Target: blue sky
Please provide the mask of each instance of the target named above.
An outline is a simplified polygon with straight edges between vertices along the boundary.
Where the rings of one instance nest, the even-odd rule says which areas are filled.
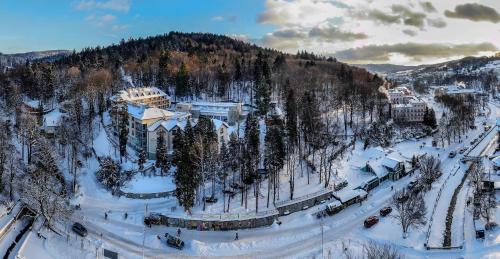
[[[223,0],[93,0],[72,1],[53,0],[1,0],[0,5],[0,52],[7,53],[13,53],[37,50],[60,49],[80,49],[87,46],[104,45],[118,42],[122,38],[156,35],[174,30],[188,32],[208,32],[232,35],[243,35],[250,38],[260,38],[267,32],[273,30],[274,26],[269,24],[261,24],[257,22],[257,15],[264,10],[264,1],[248,0],[227,1]]]
[[[491,55],[500,50],[500,0],[455,0],[451,1],[435,0],[64,0],[0,0],[0,53],[14,53],[38,50],[67,49],[80,49],[84,47],[117,43],[123,38],[158,35],[171,31],[196,32],[208,32],[227,35],[291,53],[301,49],[327,56],[332,56],[349,63],[370,63],[417,64],[442,62],[467,56]]]

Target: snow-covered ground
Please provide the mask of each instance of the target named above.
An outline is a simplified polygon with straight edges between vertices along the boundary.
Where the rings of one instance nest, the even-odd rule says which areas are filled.
[[[351,206],[336,215],[318,220],[312,214],[322,209],[321,205],[280,218],[281,224],[255,229],[239,230],[239,240],[234,240],[235,231],[216,232],[210,231],[182,230],[181,238],[186,242],[186,248],[182,251],[173,250],[157,239],[157,235],[176,232],[175,228],[162,226],[144,227],[143,218],[147,211],[154,211],[164,213],[184,213],[178,206],[175,198],[165,198],[146,200],[137,200],[113,196],[96,182],[94,173],[98,168],[98,164],[94,157],[85,162],[81,172],[79,193],[72,203],[81,205],[81,209],[74,213],[72,220],[83,223],[89,229],[88,244],[100,244],[104,247],[117,252],[124,258],[142,258],[143,251],[146,258],[183,257],[197,256],[204,257],[216,257],[220,256],[262,258],[276,258],[289,257],[308,258],[321,256],[321,245],[323,239],[325,256],[332,258],[340,258],[342,242],[355,251],[360,251],[365,243],[372,240],[393,245],[409,258],[455,258],[459,257],[472,258],[494,258],[500,255],[500,230],[489,232],[485,242],[475,240],[472,230],[470,210],[464,209],[463,199],[466,195],[467,184],[460,193],[455,212],[452,236],[453,244],[462,234],[465,238],[464,249],[445,251],[426,250],[424,246],[428,225],[418,229],[411,229],[408,237],[403,240],[399,223],[392,217],[381,218],[380,223],[369,229],[365,229],[362,224],[365,218],[372,215],[378,215],[380,208],[389,205],[393,193],[391,185],[395,191],[405,187],[414,176],[408,176],[396,182],[387,181],[371,191],[366,202]],[[432,138],[404,141],[393,146],[391,151],[409,160],[416,153],[427,153],[437,155],[441,158],[443,175],[426,194],[424,198],[428,209],[427,217],[434,216],[431,235],[437,243],[442,242],[441,237],[446,213],[453,191],[465,170],[465,166],[458,161],[462,155],[452,158],[446,157],[449,152],[469,145],[470,140],[476,138],[483,130],[479,127],[469,133],[466,141],[441,148],[431,147]],[[23,255],[28,258],[42,251],[47,258],[62,258],[57,251],[68,250],[67,256],[71,258],[93,258],[89,247],[83,249],[77,245],[79,241],[69,242],[64,238],[52,236],[46,240],[41,239],[34,235],[29,235],[25,243],[30,249]],[[349,179],[349,189],[367,180],[359,168],[360,160],[366,158],[363,148],[363,143],[359,142],[354,150],[350,150],[338,165],[339,179]],[[173,187],[170,177],[137,176],[124,189],[138,192],[167,190]],[[296,197],[316,191],[322,188],[316,175],[312,175],[308,186],[306,176],[297,171],[297,182]],[[116,158],[115,151],[106,135],[105,131],[101,129],[95,141],[94,147],[99,155],[110,155]],[[469,155],[478,155],[483,149],[487,153],[494,150],[495,134],[489,134]],[[492,111],[490,117],[484,118],[492,126],[500,110],[495,104],[489,104]],[[207,207],[206,213],[220,213],[222,210],[219,203]],[[287,199],[287,182],[283,178],[281,200]],[[234,207],[231,212],[245,212],[243,207]],[[255,200],[249,199],[248,208],[255,208]],[[264,199],[259,201],[262,209],[267,209]],[[79,240],[75,234],[70,234],[70,240]],[[441,187],[443,190],[440,199],[436,199]],[[104,221],[104,212],[108,212],[108,219]],[[73,222],[67,222],[67,230]],[[241,204],[237,198],[233,203]],[[432,209],[437,201],[435,213]],[[261,190],[267,190],[265,183]],[[475,123],[480,125],[481,119]]]

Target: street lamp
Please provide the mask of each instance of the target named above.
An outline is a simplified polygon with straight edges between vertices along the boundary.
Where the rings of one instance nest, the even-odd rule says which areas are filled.
[[[324,225],[323,219],[322,216],[320,220],[321,232],[321,250],[322,258],[324,258],[324,227],[323,229]]]

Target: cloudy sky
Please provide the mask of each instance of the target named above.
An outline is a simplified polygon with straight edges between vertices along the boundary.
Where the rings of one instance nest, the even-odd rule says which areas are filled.
[[[428,1],[410,0],[179,0],[45,0],[2,0],[0,4],[0,52],[8,53],[52,49],[80,49],[86,46],[106,45],[126,38],[153,35],[173,30],[180,31],[210,32],[228,35],[264,46],[294,53],[298,50],[305,50],[336,57],[341,60],[352,63],[378,63],[417,64],[438,62],[470,55],[489,55],[500,50],[500,0],[432,0]]]

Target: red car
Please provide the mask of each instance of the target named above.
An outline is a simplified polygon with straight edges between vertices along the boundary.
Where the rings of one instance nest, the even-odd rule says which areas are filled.
[[[379,218],[376,216],[371,216],[367,218],[364,222],[364,227],[367,228],[371,228],[371,227],[379,222]]]

